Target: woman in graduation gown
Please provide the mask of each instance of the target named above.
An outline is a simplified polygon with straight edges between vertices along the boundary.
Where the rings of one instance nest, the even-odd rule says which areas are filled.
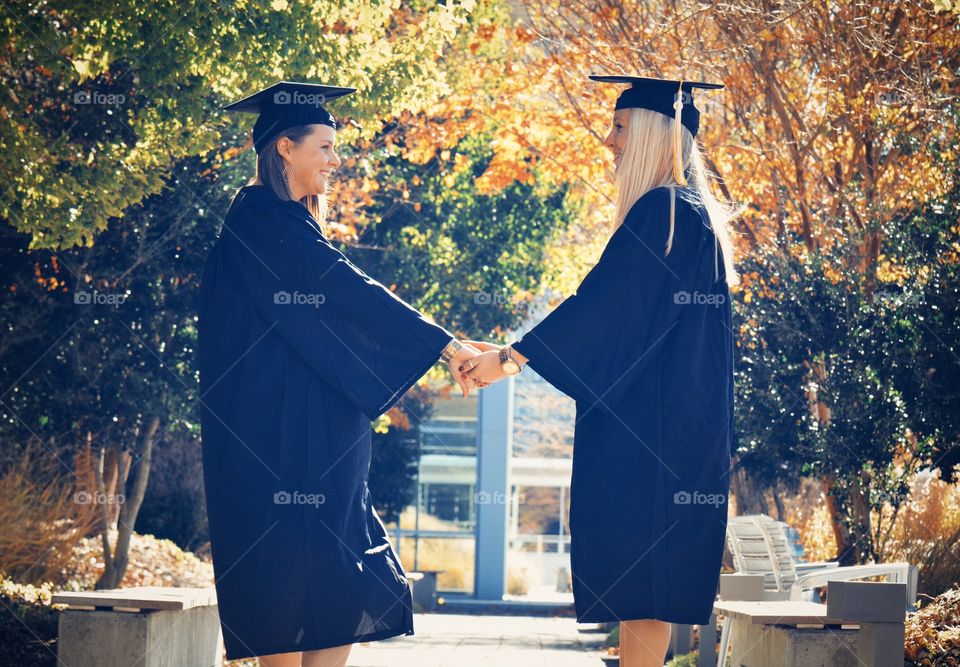
[[[199,361],[203,467],[216,588],[227,660],[258,656],[265,667],[344,665],[351,644],[413,633],[411,593],[404,572],[373,507],[367,481],[371,452],[371,421],[386,411],[441,357],[455,368],[478,351],[459,344],[449,332],[429,321],[357,267],[329,243],[320,225],[328,175],[341,164],[335,153],[335,121],[320,103],[354,90],[306,84],[283,82],[225,108],[231,111],[260,113],[253,132],[258,176],[236,195],[203,272],[199,305]]]
[[[663,665],[671,623],[704,624],[709,620],[717,588],[725,536],[733,408],[733,337],[728,286],[737,284],[728,221],[736,213],[711,196],[702,158],[694,141],[700,116],[693,103],[693,88],[722,88],[718,85],[628,77],[590,77],[600,81],[632,84],[619,98],[605,144],[615,157],[617,194],[615,229],[599,260],[579,286],[576,293],[509,347],[485,352],[460,368],[479,382],[495,382],[528,366],[577,402],[570,509],[571,557],[576,614],[579,622],[620,621],[621,661],[624,666]]]

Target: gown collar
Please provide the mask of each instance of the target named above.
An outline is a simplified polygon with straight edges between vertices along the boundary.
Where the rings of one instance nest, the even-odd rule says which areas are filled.
[[[247,203],[251,204],[272,203],[295,208],[299,218],[305,213],[304,222],[322,237],[326,237],[320,225],[305,206],[298,201],[280,199],[272,189],[265,185],[260,184],[256,185],[246,185],[240,188],[236,196],[238,203]]]

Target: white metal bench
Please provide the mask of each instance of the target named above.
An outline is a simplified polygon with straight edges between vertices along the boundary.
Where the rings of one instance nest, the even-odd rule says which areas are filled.
[[[766,515],[760,515],[729,517],[727,527],[727,545],[733,557],[737,575],[722,575],[721,580],[721,598],[729,602],[733,599],[773,601],[816,602],[813,594],[816,589],[835,581],[847,581],[882,576],[894,583],[903,584],[905,610],[915,609],[918,574],[917,568],[907,563],[885,563],[840,567],[836,562],[796,563],[785,529],[786,525]],[[737,576],[750,577],[752,574],[763,579],[750,597],[739,597],[734,586]],[[722,627],[718,665],[724,667],[726,656],[731,640],[731,618],[726,616]],[[722,590],[726,584],[727,595]]]

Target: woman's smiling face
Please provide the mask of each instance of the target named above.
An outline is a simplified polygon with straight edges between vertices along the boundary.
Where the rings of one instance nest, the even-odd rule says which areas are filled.
[[[337,132],[329,125],[317,124],[312,126],[312,131],[297,144],[285,137],[278,140],[277,149],[287,164],[287,176],[293,200],[298,200],[305,196],[317,194],[322,195],[326,193],[331,172],[339,167],[341,162],[334,149]]]
[[[627,128],[629,120],[629,109],[620,109],[615,111],[612,121],[612,126],[603,144],[611,151],[615,168],[619,168],[626,142],[627,134]]]

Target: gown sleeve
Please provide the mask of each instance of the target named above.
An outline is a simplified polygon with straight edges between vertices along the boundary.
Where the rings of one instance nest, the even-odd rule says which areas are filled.
[[[254,307],[273,332],[280,336],[319,377],[350,400],[371,421],[386,411],[434,365],[453,335],[424,316],[353,264],[324,238],[297,202],[280,202],[244,208],[225,222],[221,238],[253,300]]]
[[[599,260],[573,294],[511,346],[529,360],[527,364],[552,385],[577,401],[593,405],[610,413],[638,376],[657,355],[681,315],[685,297],[693,285],[706,228],[700,215],[677,194],[675,206],[675,226],[670,253],[664,256],[670,231],[670,191],[666,187],[649,191],[634,205],[622,224],[611,237]]]

